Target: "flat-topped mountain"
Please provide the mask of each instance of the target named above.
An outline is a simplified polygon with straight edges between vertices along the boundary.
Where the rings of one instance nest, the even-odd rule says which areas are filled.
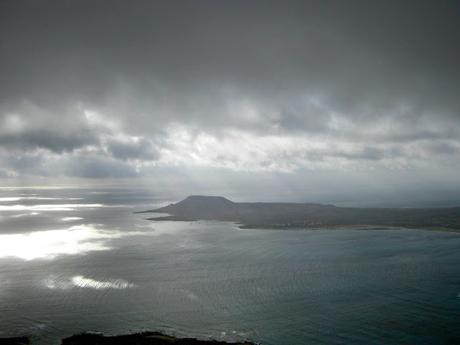
[[[166,213],[171,216],[154,218],[150,220],[211,220],[232,221],[243,224],[242,227],[259,228],[312,228],[350,226],[397,227],[444,229],[460,230],[460,207],[446,208],[357,208],[339,207],[332,205],[309,203],[301,203],[233,202],[223,197],[217,196],[203,196],[193,195],[177,203],[148,212]]]
[[[238,205],[223,197],[217,196],[206,196],[192,195],[177,203],[162,208],[154,211],[186,217],[209,219],[219,219],[228,216],[233,215]]]

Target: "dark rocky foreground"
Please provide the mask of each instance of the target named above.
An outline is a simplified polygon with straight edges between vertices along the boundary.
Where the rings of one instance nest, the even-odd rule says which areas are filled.
[[[96,334],[84,334],[76,335],[63,339],[61,343],[63,345],[256,345],[249,342],[235,343],[231,343],[213,340],[200,340],[192,338],[178,338],[160,333],[156,332],[145,332],[131,335],[107,336]],[[18,338],[10,338],[0,339],[0,345],[29,345],[31,344],[28,338],[24,337]]]
[[[170,215],[148,219],[158,221],[175,221],[206,220],[231,221],[240,224],[242,228],[262,228],[279,229],[298,228],[311,229],[327,227],[331,228],[350,227],[369,228],[373,229],[395,227],[433,229],[431,230],[443,230],[460,231],[460,207],[442,208],[353,208],[311,203],[266,203],[262,202],[242,203],[233,202],[223,197],[213,196],[190,196],[182,201],[165,207],[146,212],[166,213]]]
[[[15,337],[13,338],[0,338],[0,345],[29,345],[31,344],[29,339],[26,337]]]

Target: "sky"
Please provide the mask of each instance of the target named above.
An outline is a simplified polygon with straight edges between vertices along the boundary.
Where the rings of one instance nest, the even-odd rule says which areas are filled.
[[[363,205],[460,205],[460,2],[454,0],[428,1],[339,1],[261,1],[255,0],[169,1],[68,0],[42,1],[2,0],[0,4],[0,185],[131,186],[149,189],[165,195],[219,194],[243,200],[282,200],[327,202]]]

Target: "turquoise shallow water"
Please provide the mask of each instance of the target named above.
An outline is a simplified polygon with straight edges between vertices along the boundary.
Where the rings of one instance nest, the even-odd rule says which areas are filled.
[[[116,190],[102,191],[76,190],[3,190],[0,198],[0,336],[31,334],[36,344],[58,344],[61,337],[84,331],[97,331],[114,334],[147,330],[162,330],[173,334],[234,340],[249,339],[268,345],[342,344],[460,344],[460,234],[419,230],[332,230],[310,231],[240,230],[232,223],[210,222],[148,222],[145,215],[132,213],[167,201],[139,191]]]

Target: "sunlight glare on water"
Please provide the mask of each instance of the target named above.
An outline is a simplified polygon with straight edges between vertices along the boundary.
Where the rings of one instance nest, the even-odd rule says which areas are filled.
[[[110,250],[104,240],[120,237],[121,233],[102,231],[91,225],[78,225],[66,229],[60,230],[40,231],[23,234],[12,234],[0,235],[0,258],[5,257],[16,257],[24,260],[45,259],[52,259],[59,255],[67,254],[68,255],[83,254],[92,251]]]
[[[30,335],[36,345],[59,345],[61,338],[87,330],[116,334],[147,330],[231,341],[250,339],[265,345],[346,344],[362,345],[413,344],[431,344],[433,339],[443,339],[436,344],[448,344],[449,339],[460,339],[460,307],[458,295],[460,288],[460,234],[417,230],[384,230],[368,231],[355,229],[308,231],[238,229],[236,224],[225,222],[157,222],[145,220],[153,214],[135,213],[168,204],[173,200],[159,199],[153,194],[139,190],[80,190],[39,189],[27,190],[38,198],[23,200],[24,208],[14,208],[18,194],[11,190],[0,190],[0,243],[0,336]],[[70,207],[65,198],[80,198]],[[45,207],[39,198],[56,198],[47,202]]]

